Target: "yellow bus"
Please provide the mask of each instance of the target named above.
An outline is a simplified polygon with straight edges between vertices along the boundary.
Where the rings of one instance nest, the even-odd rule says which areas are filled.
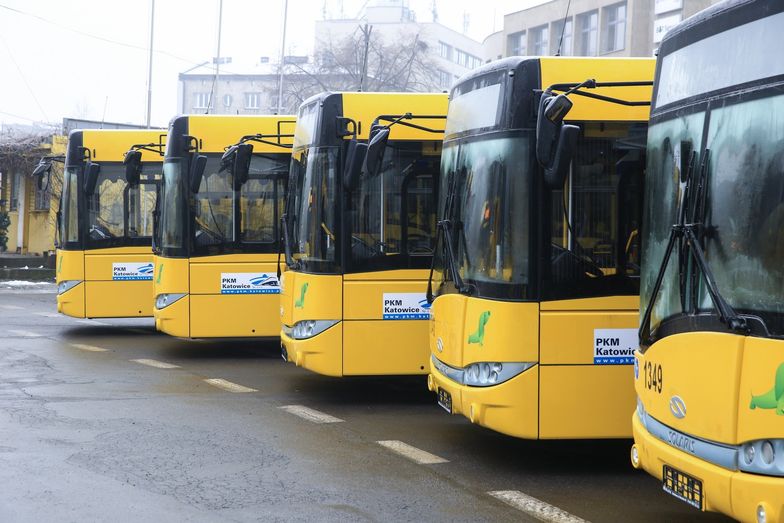
[[[643,230],[640,347],[635,354],[635,385],[639,400],[633,420],[635,442],[631,452],[632,464],[659,479],[664,490],[698,509],[720,512],[742,521],[784,522],[784,249],[784,49],[780,32],[784,26],[784,3],[777,0],[735,0],[716,4],[668,32],[660,47],[650,122]]]
[[[57,299],[58,312],[77,318],[152,317],[152,283],[153,265],[151,241],[158,183],[161,177],[164,130],[75,130],[69,134],[57,221],[56,281],[58,290]],[[123,162],[125,152],[135,144],[144,159],[144,167],[130,173]]]
[[[632,435],[628,415],[634,408],[632,360],[638,322],[639,248],[638,243],[646,131],[654,66],[653,59],[514,57],[487,64],[459,80],[451,91],[441,166],[438,242],[428,296],[431,300],[429,389],[437,394],[438,403],[452,414],[460,414],[479,425],[519,438],[620,438]]]
[[[288,270],[283,277],[280,310],[282,324],[281,337],[283,358],[314,372],[332,376],[425,374],[427,363],[427,320],[429,313],[425,299],[427,271],[431,261],[435,226],[436,186],[447,97],[441,94],[361,93],[324,93],[305,101],[299,109],[284,221],[284,245]]]
[[[173,336],[188,338],[236,337],[278,337],[279,284],[277,270],[279,226],[288,175],[295,119],[291,116],[240,116],[188,115],[174,118],[170,124],[163,168],[163,176],[155,242],[154,312],[156,329]]]

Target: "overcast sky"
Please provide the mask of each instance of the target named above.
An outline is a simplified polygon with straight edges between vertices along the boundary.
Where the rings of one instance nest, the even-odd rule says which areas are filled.
[[[144,123],[146,116],[147,73],[151,0],[0,0],[0,123],[60,122],[63,116],[120,122]],[[219,0],[155,0],[152,125],[165,126],[177,109],[177,74],[216,56],[217,26]],[[256,62],[262,56],[279,56],[284,0],[224,0],[221,56],[231,56],[235,63]],[[543,0],[436,0],[439,22],[462,32],[464,12],[469,16],[469,36],[481,41],[495,30],[501,29],[503,14],[537,4]],[[312,50],[314,21],[322,18],[325,6],[328,18],[339,18],[341,11],[348,18],[357,16],[366,0],[289,0],[289,10],[286,54],[309,54]],[[408,0],[419,21],[431,21],[433,0]]]

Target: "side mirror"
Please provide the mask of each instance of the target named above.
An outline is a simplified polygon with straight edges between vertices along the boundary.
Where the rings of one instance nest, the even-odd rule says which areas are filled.
[[[386,127],[381,127],[373,134],[367,146],[367,151],[365,155],[365,161],[363,167],[363,171],[370,175],[376,175],[380,170],[384,152],[390,133],[390,129]]]
[[[579,126],[569,125],[562,125],[558,139],[557,145],[552,163],[544,168],[544,181],[548,188],[555,190],[563,188],[564,183],[573,157],[580,130]]]
[[[86,165],[84,175],[84,190],[85,194],[89,195],[93,195],[96,189],[97,185],[98,178],[100,171],[100,164],[89,162]]]
[[[345,166],[343,174],[343,178],[344,187],[350,191],[355,189],[358,184],[363,165],[367,154],[368,148],[367,144],[358,142],[352,139],[348,147]]]
[[[141,161],[142,153],[138,150],[129,150],[125,155],[123,161],[125,168],[125,177],[128,185],[134,186],[139,185],[141,173]]]
[[[550,94],[543,93],[540,100],[537,122],[536,135],[536,156],[540,165],[546,169],[552,165],[554,153],[559,137],[564,118],[571,108],[573,104],[565,95],[554,96]]]
[[[203,176],[207,161],[207,157],[202,155],[194,155],[191,161],[190,167],[189,178],[191,192],[198,193]]]
[[[253,151],[253,145],[248,143],[237,144],[231,171],[233,176],[234,190],[240,190],[243,185],[248,181],[250,167]]]
[[[47,175],[51,172],[52,165],[51,161],[48,161],[43,159],[39,161],[32,174],[35,178],[36,177]]]

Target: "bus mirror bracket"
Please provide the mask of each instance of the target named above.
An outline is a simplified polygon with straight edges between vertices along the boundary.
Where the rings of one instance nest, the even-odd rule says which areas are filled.
[[[189,176],[189,180],[191,192],[195,194],[199,192],[199,190],[203,176],[207,161],[207,157],[203,155],[195,154],[191,162]]]
[[[344,172],[344,186],[347,190],[352,191],[358,186],[360,176],[367,153],[368,149],[368,144],[352,139],[348,147]]]
[[[544,168],[544,181],[547,187],[553,190],[562,189],[569,170],[576,146],[580,130],[579,126],[569,125],[562,125],[559,132],[558,141],[553,158],[552,162]]]
[[[249,143],[241,143],[236,146],[236,151],[234,155],[234,159],[231,166],[231,172],[233,177],[235,190],[240,190],[243,185],[248,181],[251,161],[253,152],[253,145]]]
[[[141,175],[141,159],[142,155],[141,151],[132,149],[126,152],[123,161],[125,168],[125,178],[128,185],[135,186],[139,184]]]
[[[84,190],[85,194],[90,195],[94,194],[97,186],[98,178],[100,171],[100,164],[94,163],[90,161],[86,164],[84,174],[85,175],[84,182]]]
[[[368,142],[364,165],[362,170],[367,174],[371,176],[378,174],[381,168],[381,163],[386,146],[390,133],[390,129],[386,126],[377,128]]]

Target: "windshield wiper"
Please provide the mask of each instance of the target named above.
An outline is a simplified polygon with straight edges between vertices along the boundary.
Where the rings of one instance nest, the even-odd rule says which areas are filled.
[[[692,154],[684,177],[685,181],[683,192],[678,211],[678,223],[673,225],[671,229],[664,257],[658,271],[655,283],[638,332],[641,343],[647,345],[651,343],[650,332],[652,311],[663,281],[676,241],[680,242],[681,253],[678,266],[681,297],[681,304],[685,304],[683,296],[686,285],[686,274],[691,259],[702,275],[713,306],[719,316],[720,321],[733,331],[741,333],[748,333],[750,329],[746,318],[738,314],[730,304],[722,296],[706,258],[701,243],[705,214],[704,197],[707,190],[707,173],[710,150],[706,149],[700,169],[696,192],[692,184],[692,173],[697,153]],[[692,284],[692,302],[689,312],[696,313],[696,292],[697,284],[695,275]],[[686,224],[687,208],[691,208],[691,220]],[[699,217],[700,221],[695,220]]]
[[[287,213],[283,213],[281,217],[282,239],[283,249],[285,256],[286,265],[292,270],[296,270],[300,269],[300,261],[293,259],[288,227]],[[278,266],[279,268],[281,250],[279,246],[278,253]]]

